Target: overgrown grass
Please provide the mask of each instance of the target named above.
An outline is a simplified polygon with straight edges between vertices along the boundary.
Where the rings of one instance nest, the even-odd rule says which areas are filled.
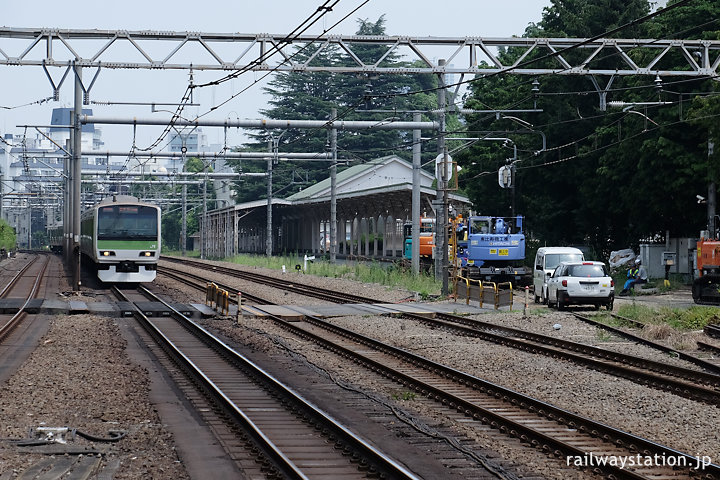
[[[594,320],[609,326],[614,327],[623,327],[636,328],[636,325],[625,319],[630,317],[622,316],[622,318],[610,315],[611,312],[605,311],[600,311],[591,316]]]
[[[613,339],[612,338],[612,334],[609,332],[605,330],[599,328],[597,329],[596,330],[596,337],[598,341],[603,342],[608,342]]]
[[[709,323],[717,323],[720,319],[720,308],[693,306],[685,309],[666,307],[652,308],[634,303],[620,306],[617,312],[618,315],[639,321],[648,324],[666,324],[675,329],[685,331],[701,330]]]
[[[328,260],[318,259],[307,263],[306,270],[303,259],[297,256],[267,257],[263,255],[239,255],[223,260],[230,262],[248,266],[252,266],[280,270],[285,266],[286,272],[295,272],[298,265],[300,270],[307,274],[332,278],[343,278],[350,279],[365,283],[373,283],[391,287],[403,288],[413,292],[417,292],[422,299],[440,295],[442,284],[432,276],[425,273],[414,275],[407,269],[399,265],[382,265],[378,263],[364,263],[357,262],[338,264],[331,264]]]

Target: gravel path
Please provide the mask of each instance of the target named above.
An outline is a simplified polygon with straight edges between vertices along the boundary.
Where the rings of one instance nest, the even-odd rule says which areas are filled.
[[[184,467],[175,453],[172,439],[148,399],[147,372],[132,364],[125,353],[125,344],[113,319],[87,315],[59,316],[48,317],[50,329],[28,361],[0,389],[0,411],[3,439],[15,440],[28,438],[29,429],[43,426],[75,428],[97,437],[107,437],[110,430],[121,430],[127,432],[127,436],[116,443],[93,443],[78,437],[70,446],[102,449],[105,453],[105,463],[117,468],[113,479],[186,479]],[[11,442],[1,441],[0,446],[0,472],[22,471],[43,456],[18,452]]]
[[[91,442],[79,436],[65,446],[55,444],[61,454],[67,448],[103,452],[100,467],[108,468],[114,479],[188,479],[184,466],[176,454],[173,439],[164,426],[149,398],[148,372],[131,362],[126,352],[126,345],[113,318],[88,315],[55,315],[39,317],[40,321],[49,322],[49,329],[27,361],[4,383],[0,384],[0,478],[14,478],[35,463],[48,458],[44,451],[52,452],[56,449],[41,446],[18,448],[15,441],[29,439],[29,430],[41,427],[70,427],[99,438],[107,438],[112,430],[126,432],[126,437],[115,443]],[[63,283],[57,295],[45,299],[95,301],[94,296],[74,295],[67,283]],[[24,260],[23,254],[2,264],[2,271],[13,273]]]

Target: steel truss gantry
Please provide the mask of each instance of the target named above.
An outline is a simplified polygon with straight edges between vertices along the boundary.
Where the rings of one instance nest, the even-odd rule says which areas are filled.
[[[27,28],[0,27],[0,65],[49,66],[72,66],[117,69],[136,69],[250,71],[371,73],[488,75],[510,70],[515,74],[536,75],[554,74],[565,75],[655,75],[671,77],[706,76],[717,79],[720,66],[720,40],[534,38],[373,36],[341,35],[300,35],[290,38],[282,34],[262,34],[76,29]],[[408,62],[418,61],[418,66],[406,67],[384,66],[383,62],[391,55],[403,55]],[[510,48],[523,52],[514,63],[504,63],[495,51]],[[355,51],[369,45],[380,47],[376,58],[367,58],[366,47],[361,55]],[[548,60],[545,66],[534,65],[526,61],[538,53]],[[325,52],[338,51],[344,61],[329,63]],[[302,60],[295,58],[295,51],[306,46],[312,47]],[[193,62],[184,62],[182,50],[193,50]],[[680,69],[676,63],[680,57],[686,62]],[[163,51],[158,54],[150,54],[148,46],[152,43],[152,52]],[[614,65],[607,67],[608,59],[613,59]],[[204,58],[196,58],[199,49]],[[438,62],[435,58],[443,58],[446,63]],[[28,41],[17,50],[18,43]],[[442,56],[437,53],[438,49],[444,49]],[[673,62],[664,62],[671,57]]]
[[[614,77],[630,75],[653,75],[657,77],[703,77],[719,80],[720,41],[708,40],[523,38],[375,36],[335,35],[320,36],[300,35],[289,38],[285,35],[258,34],[68,29],[0,28],[0,66],[41,66],[52,86],[55,99],[59,99],[59,89],[72,69],[75,86],[75,112],[81,112],[81,103],[89,103],[90,91],[102,69],[197,70],[218,71],[236,74],[243,71],[320,72],[366,74],[435,74],[443,81],[444,74],[461,74],[459,86],[465,76],[481,77],[505,72],[517,75],[589,75],[600,96],[601,110],[605,107],[607,94]],[[73,119],[75,136],[72,165],[68,177],[73,179],[72,196],[67,198],[66,205],[80,206],[80,174],[81,167],[80,124],[94,122],[123,123],[127,120],[84,117],[76,113]],[[504,63],[496,52],[513,48],[519,55],[513,63]],[[79,245],[79,213],[74,213],[71,243]],[[339,121],[309,124],[301,128],[328,128],[336,132]],[[47,67],[66,68],[57,86]],[[85,85],[82,78],[83,68],[96,68],[93,79]],[[392,55],[406,62],[402,67],[383,63]],[[398,122],[393,126],[377,123],[359,128],[399,128]],[[367,58],[366,46],[377,46],[376,58]],[[74,278],[74,288],[79,289],[79,255]],[[444,110],[441,114],[440,141],[444,144]],[[610,76],[609,80],[603,88],[595,76]],[[309,54],[296,59],[296,52],[305,46]],[[446,282],[447,258],[443,255],[443,268]]]

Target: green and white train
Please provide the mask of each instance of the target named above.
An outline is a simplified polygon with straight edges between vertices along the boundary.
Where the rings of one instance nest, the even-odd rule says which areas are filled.
[[[161,247],[161,209],[156,205],[139,201],[136,197],[119,195],[114,195],[103,200],[83,213],[81,219],[81,232],[80,245],[83,256],[95,266],[99,280],[109,283],[136,283],[151,282],[156,278],[157,264]]]

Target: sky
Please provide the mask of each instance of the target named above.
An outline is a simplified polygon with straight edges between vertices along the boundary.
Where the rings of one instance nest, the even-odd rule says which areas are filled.
[[[16,28],[37,28],[184,31],[211,33],[259,33],[286,34],[292,31],[316,10],[323,0],[280,0],[250,1],[205,0],[200,2],[184,0],[168,1],[128,0],[113,2],[98,0],[35,1],[13,2],[0,13],[0,26]],[[526,27],[541,20],[543,8],[550,5],[550,0],[450,0],[443,2],[424,0],[340,0],[332,11],[305,33],[318,34],[332,26],[354,10],[359,9],[331,30],[331,34],[355,34],[359,19],[375,20],[385,14],[387,35],[455,37],[508,37],[522,35]],[[59,101],[22,106],[53,95],[50,82],[41,67],[0,66],[0,133],[23,134],[18,125],[49,125],[52,108],[73,106],[73,83],[67,78],[61,88]],[[90,100],[98,102],[140,102],[179,103],[188,83],[188,72],[102,69],[90,91]],[[255,119],[264,118],[258,111],[267,107],[268,96],[261,91],[265,81],[256,82],[264,73],[249,72],[221,86],[197,89],[193,101],[201,105],[188,113],[201,114],[247,87],[248,89],[204,118],[221,120],[227,118]],[[140,148],[147,147],[161,133],[158,127],[138,127],[134,138],[131,126],[102,125],[105,149],[128,151],[134,142]],[[162,112],[152,112],[150,106],[101,105],[93,104],[83,108],[92,108],[95,115],[122,117],[149,117],[167,115]],[[203,127],[211,144],[235,146],[246,138],[242,130],[230,129],[226,134],[222,129]],[[195,72],[195,84],[224,77],[224,72]],[[3,43],[0,39],[0,49],[12,56],[20,46],[27,47],[28,41]],[[51,68],[49,73],[58,84],[65,69]],[[88,84],[95,72],[85,69],[84,78]]]

